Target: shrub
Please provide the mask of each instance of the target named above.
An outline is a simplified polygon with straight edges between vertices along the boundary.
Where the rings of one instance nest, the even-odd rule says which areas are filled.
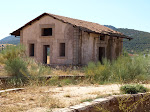
[[[5,86],[5,88],[9,88],[18,87],[24,86],[25,82],[26,81],[22,78],[12,77],[8,79],[7,79],[5,83],[6,83]],[[7,85],[6,86],[6,84],[7,84]]]
[[[31,76],[35,77],[49,75],[51,72],[51,68],[48,66],[46,66],[42,64],[37,62],[33,59],[28,58],[26,59],[28,70]]]
[[[18,46],[7,46],[0,54],[0,63],[4,64],[5,67],[4,68],[8,74],[9,75],[13,76],[10,80],[6,81],[10,84],[9,85],[19,86],[19,85],[21,86],[25,84],[34,85],[38,85],[36,86],[43,85],[44,83],[44,86],[47,82],[46,78],[42,77],[42,75],[49,75],[50,71],[50,67],[49,67],[37,62],[34,60],[27,57],[26,58],[25,51],[25,47],[21,45],[16,45]],[[29,83],[24,83],[27,82]]]
[[[25,71],[26,73],[27,69],[27,65],[23,59],[19,58],[14,58],[16,59],[10,60],[10,59],[5,62],[5,70],[10,74],[13,76],[15,76],[19,77],[23,75],[21,72],[21,71]]]
[[[5,69],[8,74],[14,77],[10,80],[9,84],[10,83],[11,83],[15,86],[22,86],[24,82],[25,83],[27,81],[27,77],[23,75],[25,74],[24,73],[28,74],[27,68],[27,64],[26,63],[23,59],[19,58],[14,58],[16,59],[10,60],[10,59],[5,62]]]
[[[129,94],[136,94],[140,92],[140,93],[144,93],[148,91],[149,90],[142,85],[123,85],[125,86],[121,86],[120,89],[122,93]]]
[[[60,85],[59,78],[60,77],[55,76],[51,78],[47,81],[47,84],[55,86],[58,85]]]
[[[105,63],[103,66],[99,61],[98,63],[90,62],[87,67],[84,68],[86,76],[88,77],[86,78],[89,78],[91,82],[102,83],[109,80],[110,70],[109,71],[110,67],[110,62],[107,60],[103,60],[103,63]]]
[[[120,89],[123,93],[128,94],[137,94],[138,92],[135,86],[133,85],[124,85],[126,86],[122,86]]]
[[[112,61],[112,66],[111,66],[113,74],[114,74],[114,78],[117,80],[119,80],[123,82],[135,81],[134,80],[139,76],[143,76],[144,74],[147,78],[149,76],[149,72],[147,70],[148,68],[146,67],[149,67],[149,59],[147,58],[145,58],[141,55],[135,57],[134,58],[121,56],[122,57],[120,57],[116,60],[113,62]]]
[[[23,72],[27,74],[27,65],[26,60],[25,62],[23,58],[25,50],[24,46],[20,45],[15,46],[11,45],[12,46],[8,46],[1,52],[0,56],[1,54],[0,58],[4,60],[1,60],[1,63],[5,64],[5,67],[4,67],[8,74],[12,76],[15,76],[17,78],[21,78],[22,80],[25,76],[21,73]]]
[[[12,60],[18,57],[23,57],[25,53],[25,47],[21,45],[16,45],[18,46],[9,45],[11,46],[7,46],[1,53],[1,54],[0,58],[1,56],[2,60],[0,60],[1,63],[5,63],[6,60]]]
[[[136,88],[138,92],[143,93],[147,92],[149,90],[147,88],[142,85],[136,85]]]
[[[103,64],[99,63],[101,62],[95,63],[91,62],[86,66],[84,70],[86,75],[90,80],[92,83],[103,82],[120,82],[122,83],[127,82],[131,82],[135,81],[142,82],[140,81],[144,82],[144,80],[148,80],[150,77],[150,68],[149,57],[144,57],[141,55],[140,55],[132,58],[128,56],[121,56],[111,62],[109,60],[103,59]]]

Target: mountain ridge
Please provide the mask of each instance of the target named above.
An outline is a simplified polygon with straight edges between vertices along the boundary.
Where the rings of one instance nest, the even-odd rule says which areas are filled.
[[[130,36],[128,37],[134,38],[130,41],[129,41],[126,39],[124,39],[123,44],[123,48],[129,52],[131,53],[142,52],[146,50],[148,50],[146,51],[150,50],[150,34],[149,32],[141,31],[133,29],[123,28],[117,28],[113,26],[109,25],[103,25],[105,26],[112,29],[120,32],[124,34],[125,35]]]
[[[20,43],[20,37],[10,36],[8,36],[0,40],[0,44],[15,44],[16,45]]]

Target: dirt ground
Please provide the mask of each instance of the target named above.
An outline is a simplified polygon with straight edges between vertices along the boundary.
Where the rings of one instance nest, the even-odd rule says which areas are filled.
[[[40,87],[34,86],[36,87],[27,87],[23,90],[22,91],[6,93],[0,94],[0,111],[5,112],[17,112],[21,111],[34,112],[43,112],[49,110],[50,110],[53,108],[60,108],[69,107],[69,106],[78,104],[85,101],[88,101],[95,98],[107,96],[114,94],[118,94],[120,93],[119,89],[120,85],[118,84],[114,84],[110,85],[98,85],[82,86],[76,85],[78,86],[72,86],[56,87],[52,87],[48,86]],[[150,88],[150,85],[144,85],[149,88]]]
[[[34,108],[42,109],[43,107],[47,109],[55,108],[59,108],[68,107],[72,105],[78,104],[84,101],[95,98],[100,97],[101,97],[104,95],[116,94],[119,93],[119,86],[121,85],[114,84],[112,85],[100,85],[82,86],[78,86],[80,85],[74,86],[55,87],[47,87],[49,86],[40,87],[34,86],[36,87],[26,87],[25,90],[24,90],[17,92],[4,93],[0,95],[0,110],[3,110],[3,112],[8,112],[24,111],[29,110],[33,108],[33,110],[30,110],[33,112]]]

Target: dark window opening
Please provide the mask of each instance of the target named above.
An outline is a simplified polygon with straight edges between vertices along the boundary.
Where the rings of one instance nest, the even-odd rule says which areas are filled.
[[[103,58],[105,58],[105,47],[99,47],[99,61],[102,63]]]
[[[30,44],[29,47],[29,54],[30,56],[34,56],[34,44]]]
[[[48,45],[44,45],[43,48],[43,60],[44,64],[50,64],[50,46]]]
[[[118,57],[120,52],[119,51],[119,46],[117,44],[115,51],[116,55],[116,59]]]
[[[42,36],[52,36],[52,28],[43,28],[42,31]]]
[[[105,41],[105,36],[100,36],[100,40],[103,41]]]
[[[61,57],[65,57],[65,43],[60,43],[60,55]]]

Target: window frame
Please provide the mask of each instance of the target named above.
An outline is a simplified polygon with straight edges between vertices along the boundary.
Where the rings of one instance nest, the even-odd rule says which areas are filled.
[[[55,24],[54,23],[52,24],[40,24],[39,27],[39,38],[54,38],[55,36]],[[46,28],[51,28],[52,30],[52,35],[50,36],[43,36],[43,29],[48,29]]]

